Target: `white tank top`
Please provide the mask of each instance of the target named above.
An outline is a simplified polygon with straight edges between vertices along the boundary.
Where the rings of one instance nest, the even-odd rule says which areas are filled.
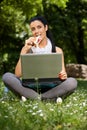
[[[48,38],[47,41],[47,45],[45,47],[41,48],[39,46],[35,47],[33,46],[31,49],[33,53],[40,54],[48,53],[52,53],[52,45],[50,40]]]

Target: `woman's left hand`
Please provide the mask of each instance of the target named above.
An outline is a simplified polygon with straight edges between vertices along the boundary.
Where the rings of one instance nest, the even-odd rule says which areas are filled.
[[[63,80],[67,79],[67,73],[65,71],[61,71],[58,75],[58,77],[62,80]]]

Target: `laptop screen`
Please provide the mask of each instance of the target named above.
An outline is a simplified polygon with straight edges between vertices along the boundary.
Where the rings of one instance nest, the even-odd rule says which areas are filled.
[[[31,53],[27,54],[21,55],[21,59],[22,75],[22,79],[32,79],[39,78],[37,79],[46,78],[56,78],[58,77],[58,73],[62,70],[62,55],[61,53],[57,53],[43,54],[29,54]]]

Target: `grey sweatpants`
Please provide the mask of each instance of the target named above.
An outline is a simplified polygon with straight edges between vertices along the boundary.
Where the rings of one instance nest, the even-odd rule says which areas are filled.
[[[2,78],[3,81],[6,86],[7,87],[13,92],[21,97],[22,96],[27,97],[25,98],[37,99],[39,95],[39,93],[38,93],[32,89],[28,88],[23,86],[21,80],[14,75],[14,74],[8,72],[4,74]],[[76,79],[75,79],[71,77],[69,78],[67,78],[67,79],[57,86],[53,88],[52,88],[49,90],[41,94],[41,98],[42,100],[45,99],[51,99],[59,97],[65,97],[71,94],[72,93],[73,93],[77,86],[77,82]]]

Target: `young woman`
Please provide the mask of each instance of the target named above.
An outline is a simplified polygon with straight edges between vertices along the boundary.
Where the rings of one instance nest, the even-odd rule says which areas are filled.
[[[64,62],[64,58],[62,49],[56,46],[55,45],[52,38],[51,34],[49,30],[48,24],[45,18],[41,16],[36,16],[32,18],[29,23],[32,33],[32,37],[31,37],[25,41],[25,44],[22,49],[20,53],[20,54],[35,53],[50,53],[54,52],[56,53],[61,52],[62,54],[62,70],[58,75],[58,80],[56,85],[52,88],[47,87],[45,90],[41,90],[40,93],[41,98],[42,100],[51,99],[56,99],[58,97],[62,97],[62,98],[67,96],[72,93],[76,89],[77,85],[77,81],[73,78],[67,78],[67,74],[65,68]],[[21,97],[22,96],[26,97],[24,98],[38,99],[39,95],[39,93],[35,90],[31,88],[24,87],[22,84],[22,80],[21,82],[20,77],[22,76],[21,67],[21,61],[20,56],[17,64],[15,68],[15,74],[9,73],[9,72],[4,74],[2,79],[3,79],[4,84],[13,92]],[[54,82],[51,83],[54,84]],[[49,82],[48,83],[49,85]]]

